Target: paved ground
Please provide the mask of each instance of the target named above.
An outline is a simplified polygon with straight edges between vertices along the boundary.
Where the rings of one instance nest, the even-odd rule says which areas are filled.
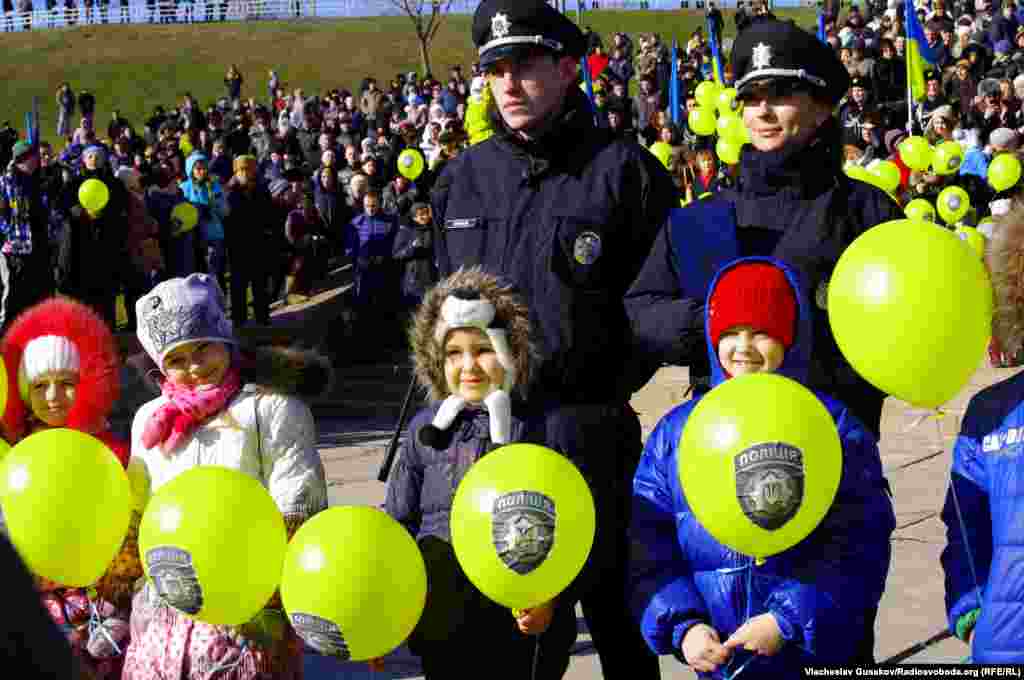
[[[882,661],[944,630],[943,583],[938,558],[944,543],[944,527],[938,516],[944,497],[950,462],[950,448],[968,399],[979,389],[1016,372],[1012,369],[980,369],[968,387],[946,407],[944,419],[919,421],[920,412],[897,400],[888,399],[883,413],[882,460],[894,492],[898,528],[893,539],[893,562],[879,617],[876,656]],[[339,410],[321,420],[321,449],[328,475],[332,504],[381,504],[385,486],[375,479],[394,424],[394,402],[385,416],[372,416],[372,406],[381,404],[380,394],[389,393],[395,401],[404,390],[405,373],[391,364],[359,367],[352,372],[356,387],[345,391],[349,398],[346,404],[357,416],[347,417]],[[646,435],[665,411],[682,399],[688,386],[686,369],[664,368],[632,401],[640,415]],[[402,647],[389,657],[386,672],[372,675],[360,664],[340,664],[330,659],[309,655],[306,666],[311,680],[334,678],[421,678],[416,659]],[[601,677],[597,658],[584,631],[580,638],[567,677],[573,680]],[[956,640],[944,640],[909,658],[906,662],[921,663],[959,662],[966,654],[966,648]],[[662,657],[663,677],[669,680],[695,677],[671,657]],[[370,403],[366,408],[357,395],[361,391]]]

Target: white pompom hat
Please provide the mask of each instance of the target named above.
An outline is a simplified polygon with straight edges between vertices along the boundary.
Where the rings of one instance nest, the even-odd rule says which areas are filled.
[[[61,371],[70,371],[78,373],[81,366],[81,359],[78,349],[68,338],[54,335],[45,335],[34,338],[27,344],[23,353],[19,369],[19,391],[23,399],[28,399],[30,385],[37,379],[45,374]]]

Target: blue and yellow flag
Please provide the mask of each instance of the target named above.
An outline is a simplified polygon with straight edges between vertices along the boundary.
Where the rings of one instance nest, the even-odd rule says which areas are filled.
[[[712,20],[711,16],[706,16],[706,29],[708,42],[711,52],[711,58],[712,74],[715,81],[721,85],[725,85],[724,78],[724,73],[720,47],[720,40],[721,36],[718,33],[716,24]]]
[[[938,57],[927,43],[923,28],[918,17],[912,0],[905,0],[906,44],[906,58],[907,72],[911,95],[914,101],[922,101],[925,97],[925,82],[924,75],[927,70],[936,66]]]

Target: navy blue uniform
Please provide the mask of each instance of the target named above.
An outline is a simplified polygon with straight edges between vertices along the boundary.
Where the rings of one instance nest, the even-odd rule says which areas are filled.
[[[572,592],[579,595],[606,677],[658,677],[656,659],[647,652],[635,626],[629,622],[624,597],[626,538],[631,480],[642,451],[639,421],[627,404],[632,392],[649,379],[654,367],[633,359],[632,333],[623,297],[636,277],[670,208],[679,199],[670,177],[656,159],[636,143],[614,138],[596,127],[586,99],[576,88],[570,88],[563,115],[546,135],[533,142],[522,141],[496,120],[498,135],[472,147],[448,164],[431,196],[437,228],[435,243],[441,277],[474,264],[513,281],[529,304],[540,363],[528,399],[532,407],[547,405],[553,447],[564,452],[579,466],[594,492],[598,515],[598,530],[590,560]]]

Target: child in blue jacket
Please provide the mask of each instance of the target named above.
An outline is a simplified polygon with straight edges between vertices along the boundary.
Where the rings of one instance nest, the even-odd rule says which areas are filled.
[[[843,448],[842,478],[834,503],[820,525],[797,545],[760,563],[721,544],[697,521],[682,490],[677,471],[680,457],[687,455],[677,447],[687,420],[699,398],[679,405],[662,418],[650,436],[634,479],[629,594],[631,607],[649,647],[657,654],[671,654],[704,677],[726,678],[742,669],[742,678],[801,678],[804,666],[872,662],[861,653],[862,632],[875,617],[890,564],[890,536],[896,524],[875,438],[845,406],[825,394],[816,394],[834,418]],[[710,285],[706,306],[706,336],[712,368],[712,387],[735,375],[774,372],[806,384],[811,350],[811,312],[794,270],[771,258],[745,258],[724,266]]]
[[[972,662],[982,664],[1024,664],[1024,515],[1024,469],[1020,460],[1024,447],[1024,374],[1020,373],[984,389],[970,400],[953,452],[952,477],[941,517],[947,526],[948,543],[940,558],[945,574],[946,605],[950,630],[970,645]],[[1006,352],[1013,354],[1021,350],[1024,308],[1021,304],[1024,240],[1024,215],[1018,210],[1002,220],[990,244],[987,256],[995,297],[994,338]]]

